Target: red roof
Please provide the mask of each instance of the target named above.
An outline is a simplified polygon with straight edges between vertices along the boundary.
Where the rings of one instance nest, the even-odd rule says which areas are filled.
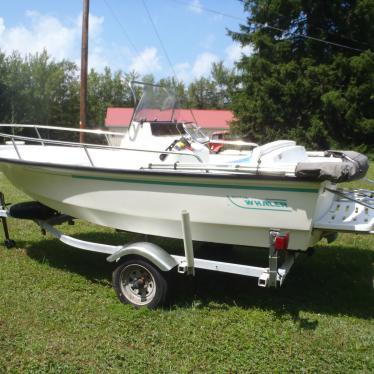
[[[114,127],[129,126],[129,124],[131,120],[133,112],[133,108],[119,108],[113,107],[107,109],[107,112],[105,120],[105,126],[110,127]]]
[[[218,129],[229,129],[229,126],[234,117],[232,111],[226,110],[221,110],[179,109],[175,111],[175,118],[180,121],[191,122],[197,122],[198,125],[203,128]],[[130,123],[133,112],[133,108],[116,108],[112,107],[107,109],[106,119],[105,120],[105,126],[110,127],[128,127]],[[155,118],[157,117],[155,113]],[[191,113],[192,110],[193,116]]]

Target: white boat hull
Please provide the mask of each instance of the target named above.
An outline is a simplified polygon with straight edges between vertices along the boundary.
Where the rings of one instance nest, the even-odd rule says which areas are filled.
[[[26,165],[20,161],[8,163],[2,160],[0,167],[10,181],[32,198],[63,213],[101,225],[134,232],[182,239],[181,212],[186,209],[190,214],[193,240],[253,246],[268,247],[268,229],[278,229],[290,231],[289,250],[305,250],[320,239],[320,232],[313,233],[313,220],[324,214],[320,207],[329,207],[325,200],[332,200],[332,195],[322,191],[325,183],[279,180],[264,178],[243,178],[236,176],[217,177],[217,176],[168,173],[121,171],[70,167],[70,166],[57,167],[46,165]]]

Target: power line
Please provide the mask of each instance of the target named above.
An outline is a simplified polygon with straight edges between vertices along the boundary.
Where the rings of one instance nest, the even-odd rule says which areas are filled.
[[[352,47],[338,43],[332,42],[315,37],[311,36],[298,34],[297,37],[299,37],[312,40],[326,44],[332,45],[334,46],[352,50],[360,52],[364,52],[365,50],[357,48]],[[211,13],[225,17],[237,20],[244,22],[247,21],[242,17],[240,17],[218,11],[214,9],[206,7],[202,5],[198,7],[203,11]],[[272,26],[267,23],[260,23],[248,17],[247,20],[256,25],[261,27],[270,29],[284,33],[289,33],[289,31],[287,30]],[[168,0],[173,2],[189,6],[191,4],[184,0]],[[238,1],[244,4],[244,0],[235,0]]]
[[[237,20],[242,21],[246,21],[241,17],[240,17],[232,15],[215,10],[211,8],[206,7],[201,5],[199,5],[199,9],[208,12],[218,15]],[[189,6],[191,5],[191,3],[184,0],[168,0],[170,1],[184,5]]]
[[[118,24],[122,30],[123,33],[128,42],[135,53],[132,53],[134,58],[140,58],[145,65],[146,66],[148,66],[148,68],[152,68],[148,62],[144,59],[134,43],[132,41],[127,30],[120,20],[119,19],[107,0],[103,0],[109,10],[111,14]]]
[[[318,38],[307,35],[298,34],[290,33],[295,37],[296,37],[308,39],[326,44],[327,44],[343,48],[360,52],[363,52],[364,50],[357,48],[355,48],[338,43],[332,42]],[[267,23],[263,24],[261,24],[257,22],[251,21],[251,22],[256,24],[264,28],[266,28],[278,31],[285,33],[289,33],[289,31],[287,30],[272,26],[268,25]]]
[[[311,36],[307,35],[298,34],[295,36],[299,37],[316,41],[323,43],[332,45],[343,48],[361,52],[364,52],[364,50],[358,48],[354,48],[349,46],[338,43],[332,42],[326,40]],[[278,31],[285,33],[288,33],[288,30],[286,30],[269,25],[268,23],[262,24],[253,20],[253,19],[248,18],[250,22],[251,22],[260,26]],[[239,2],[243,4],[245,4],[245,0],[236,0]]]
[[[145,0],[142,0],[143,5],[145,10],[147,14],[154,31],[162,48],[168,62],[170,68],[176,80],[178,80],[177,77],[176,73],[172,64],[169,56],[159,33],[158,32],[157,28],[154,22],[150,12],[146,4]]]

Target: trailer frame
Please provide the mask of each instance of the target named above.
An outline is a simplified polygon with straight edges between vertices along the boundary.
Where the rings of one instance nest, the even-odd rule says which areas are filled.
[[[189,213],[185,211],[181,211],[181,228],[183,233],[184,251],[184,256],[171,254],[156,244],[148,241],[131,243],[120,245],[111,245],[83,240],[67,235],[54,226],[67,222],[71,224],[75,218],[62,214],[57,214],[48,219],[33,219],[40,228],[43,234],[48,233],[65,244],[72,247],[92,252],[107,254],[106,261],[116,264],[117,268],[125,261],[132,258],[135,265],[139,259],[150,264],[153,270],[162,274],[176,269],[178,273],[191,276],[195,276],[195,269],[201,269],[257,278],[259,287],[278,287],[282,286],[299,253],[285,249],[277,250],[274,243],[276,238],[286,234],[276,229],[269,229],[269,246],[268,267],[263,267],[197,258],[194,255],[193,245]],[[6,207],[4,194],[0,191],[0,214],[5,238],[4,245],[8,248],[13,248],[16,244],[10,237],[7,222],[7,218],[14,218]],[[137,303],[132,300],[124,300],[122,295],[117,293],[121,301],[132,303],[137,307],[141,306],[156,307],[157,305],[145,302]],[[280,264],[282,252],[285,260]],[[115,289],[119,286],[114,284]]]

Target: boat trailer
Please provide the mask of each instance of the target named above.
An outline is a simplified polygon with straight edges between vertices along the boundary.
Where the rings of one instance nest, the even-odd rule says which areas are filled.
[[[30,217],[43,217],[40,210],[47,208],[36,202],[30,202],[33,208],[40,209],[36,214],[26,213],[24,217],[18,213],[12,216],[12,207],[19,211],[18,206],[28,203],[16,204],[7,209],[4,194],[0,192],[0,214],[5,238],[4,243],[5,247],[10,248],[17,246],[15,241],[10,238],[7,222],[7,218],[20,218],[31,219],[41,228],[43,235],[47,232],[62,242],[73,247],[93,252],[108,254],[107,261],[111,263],[118,263],[113,273],[113,285],[120,300],[125,303],[131,303],[137,307],[146,306],[153,308],[164,301],[166,295],[167,285],[163,273],[176,269],[178,273],[189,275],[195,275],[195,268],[259,278],[257,284],[261,287],[281,287],[298,254],[287,251],[288,241],[288,233],[273,229],[269,231],[269,250],[268,267],[259,267],[240,264],[195,258],[194,254],[189,213],[185,211],[181,212],[181,227],[183,232],[184,256],[171,254],[154,243],[146,242],[139,242],[116,246],[82,240],[66,235],[54,226],[67,222],[73,224],[74,218],[55,212],[44,219]],[[281,264],[281,257],[285,257]]]
[[[257,278],[259,287],[281,287],[300,252],[288,250],[289,233],[276,229],[269,229],[269,244],[268,267],[263,267],[195,258],[194,253],[189,212],[181,211],[181,227],[184,246],[184,256],[170,254],[165,250],[154,243],[146,242],[139,242],[116,246],[81,240],[67,235],[54,227],[66,222],[73,224],[74,218],[57,212],[37,202],[21,203],[13,205],[8,209],[5,201],[4,194],[0,191],[0,214],[5,238],[4,245],[8,248],[13,248],[16,244],[10,237],[7,222],[7,217],[16,218],[31,219],[41,228],[43,235],[47,232],[69,246],[93,252],[108,254],[107,261],[116,264],[113,274],[113,286],[121,302],[132,304],[136,307],[143,307],[154,308],[165,301],[168,286],[165,274],[175,269],[179,273],[189,275],[195,275],[195,269],[201,269],[234,274]],[[374,192],[366,190],[335,192],[337,196],[336,200],[325,216],[315,222],[315,228],[321,230],[326,233],[325,237],[329,240],[337,231],[374,234]]]

